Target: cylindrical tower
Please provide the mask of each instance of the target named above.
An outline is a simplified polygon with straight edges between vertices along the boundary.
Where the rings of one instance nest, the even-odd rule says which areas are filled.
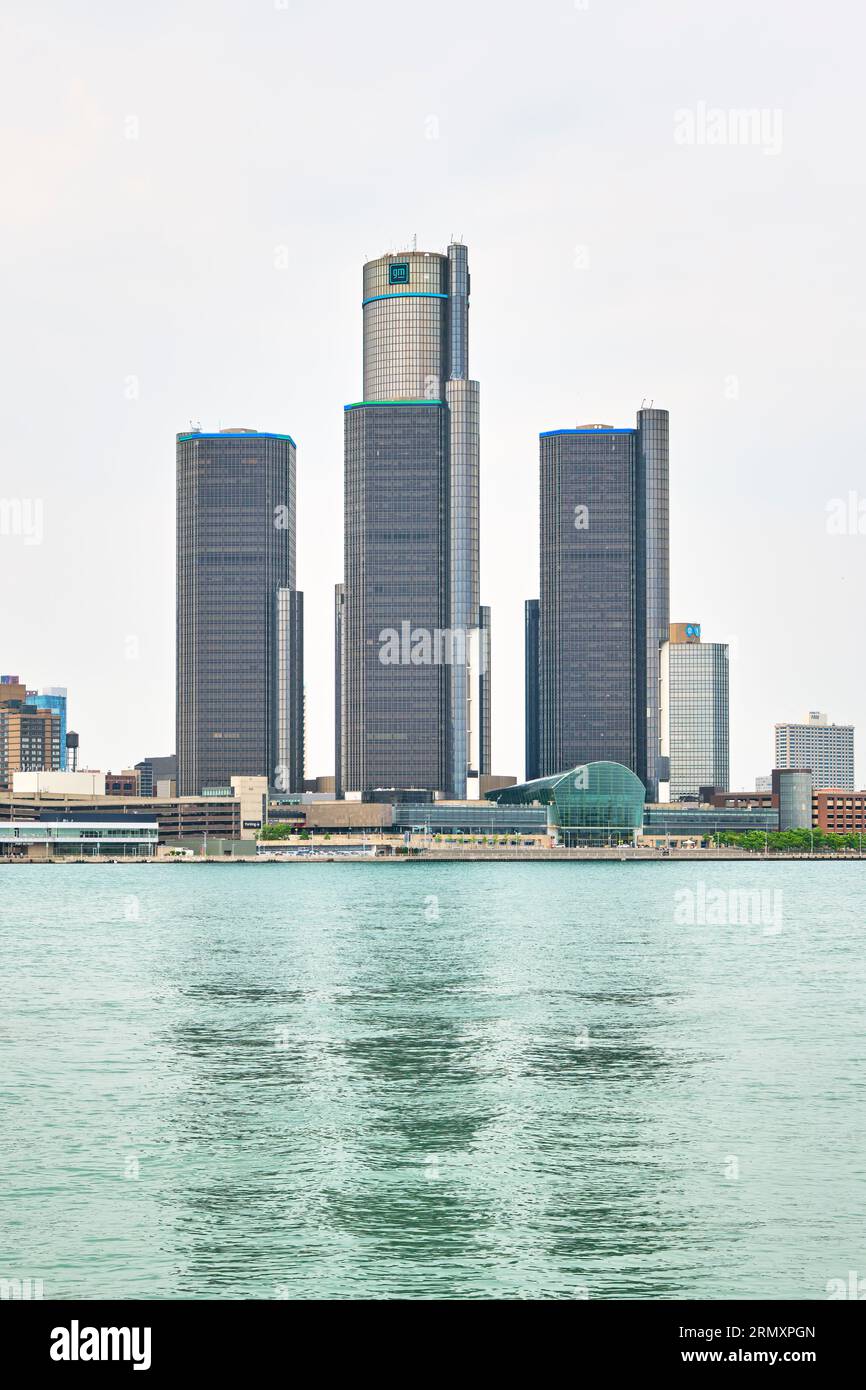
[[[446,255],[415,251],[391,253],[365,264],[363,274],[363,355],[364,399],[347,407],[345,446],[345,581],[338,612],[341,683],[339,726],[336,732],[345,792],[362,792],[378,787],[427,788],[465,797],[469,779],[477,795],[479,775],[489,771],[489,683],[481,690],[487,667],[488,639],[480,633],[478,489],[479,438],[478,383],[468,380],[468,251],[463,244],[451,244]],[[390,634],[406,631],[406,647],[391,661]]]
[[[443,399],[444,381],[448,375],[448,301],[449,263],[446,255],[415,251],[390,254],[364,264],[363,280],[364,402],[407,399],[430,400]]]

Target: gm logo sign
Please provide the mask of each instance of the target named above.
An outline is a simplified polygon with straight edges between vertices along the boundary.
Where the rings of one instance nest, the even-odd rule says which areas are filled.
[[[409,283],[409,267],[408,263],[393,263],[389,265],[389,284],[396,285],[405,285]]]

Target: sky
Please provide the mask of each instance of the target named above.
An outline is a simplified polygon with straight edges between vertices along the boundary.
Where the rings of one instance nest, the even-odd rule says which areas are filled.
[[[174,749],[174,435],[195,420],[205,429],[240,426],[290,433],[298,445],[298,586],[305,591],[307,776],[333,772],[333,586],[342,575],[342,406],[361,395],[361,264],[391,249],[443,250],[452,236],[468,242],[472,277],[470,373],[481,382],[482,601],[492,605],[493,768],[523,775],[523,600],[538,594],[538,432],[590,422],[631,425],[643,399],[669,409],[671,421],[671,620],[700,621],[705,639],[731,642],[731,787],[749,787],[772,766],[772,725],[819,709],[857,726],[857,785],[866,783],[866,692],[861,621],[866,564],[866,486],[861,423],[866,364],[864,334],[863,15],[848,3],[734,0],[716,7],[685,0],[565,0],[336,4],[315,0],[151,0],[143,6],[5,2],[0,20],[0,186],[3,195],[0,321],[0,667],[35,688],[65,684],[84,766],[114,770]]]

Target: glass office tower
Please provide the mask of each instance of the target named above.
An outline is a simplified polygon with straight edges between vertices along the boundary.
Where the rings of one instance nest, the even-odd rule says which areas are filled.
[[[525,601],[525,630],[524,634],[525,672],[525,781],[537,780],[540,774],[539,678],[539,600],[533,599]]]
[[[65,745],[67,729],[67,687],[47,687],[43,690],[27,696],[28,702],[39,709],[47,709],[58,715],[60,722],[60,770],[66,770],[67,762],[67,754]]]
[[[637,450],[636,498],[637,504],[636,549],[637,559],[636,608],[638,643],[644,650],[638,652],[639,674],[645,694],[645,709],[638,704],[636,721],[638,734],[638,773],[644,781],[650,800],[658,800],[660,784],[669,781],[668,759],[662,752],[668,734],[661,724],[660,653],[669,636],[669,416],[666,410],[642,407],[637,414],[636,444]]]
[[[337,726],[335,732],[337,793],[358,797],[380,788],[436,790],[459,798],[478,795],[480,776],[490,770],[489,615],[479,600],[479,387],[468,375],[469,270],[466,246],[452,243],[446,255],[414,251],[386,255],[366,264],[363,273],[363,400],[345,407],[345,571],[336,595]]]
[[[301,790],[303,778],[303,736],[302,595],[295,589],[296,449],[291,437],[232,428],[211,434],[196,430],[177,435],[177,790],[181,796],[229,786],[231,776],[267,776],[275,790]]]
[[[540,596],[537,620],[537,705],[531,700],[534,633],[527,615],[527,752],[537,743],[539,777],[600,760],[619,763],[635,771],[653,801],[669,775],[661,710],[661,649],[668,637],[668,412],[641,408],[635,430],[598,425],[546,432],[540,436]],[[537,708],[537,731],[528,723]]]
[[[700,623],[679,623],[670,625],[670,642],[662,651],[662,706],[667,708],[669,726],[670,800],[698,799],[700,787],[711,787],[727,791],[729,784],[729,653],[727,644],[702,642]]]

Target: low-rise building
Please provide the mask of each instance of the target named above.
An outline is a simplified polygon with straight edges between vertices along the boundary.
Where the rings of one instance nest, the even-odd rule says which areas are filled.
[[[695,804],[650,804],[645,807],[642,833],[645,840],[708,840],[718,833],[748,833],[756,830],[762,833],[779,831],[779,814],[778,809],[763,807],[700,806]]]
[[[106,795],[106,778],[104,774],[88,770],[74,771],[19,771],[13,774],[12,785],[13,794],[17,796],[36,796],[98,798]]]
[[[496,802],[498,807],[544,807],[549,831],[560,843],[567,846],[636,843],[643,825],[645,794],[644,784],[628,767],[615,762],[595,761],[546,777],[488,792],[487,799]]]
[[[768,795],[766,804],[730,805],[722,792],[718,804],[672,803],[645,803],[643,784],[626,766],[610,763],[591,763],[548,778],[538,779],[488,796],[501,808],[522,805],[530,815],[545,815],[548,829],[560,844],[577,846],[686,840],[707,843],[718,833],[759,831],[768,832],[779,830],[779,811]]]
[[[140,787],[140,776],[137,769],[126,769],[119,773],[106,772],[105,777],[105,794],[111,796],[137,796],[141,794]]]
[[[306,778],[303,782],[303,791],[307,793],[336,793],[336,783],[334,775],[322,775],[311,778]]]
[[[726,807],[744,809],[773,809],[774,801],[772,789],[749,791],[726,791],[713,787],[701,787],[699,795],[699,803],[719,807]]]
[[[45,813],[82,815],[89,814],[108,816],[114,820],[124,820],[144,814],[158,823],[160,844],[200,836],[230,839],[241,839],[241,800],[231,795],[221,798],[189,797],[165,799],[93,796],[89,797],[6,793],[0,797],[0,826],[9,821],[37,821]]]
[[[393,826],[396,831],[427,836],[445,835],[492,836],[513,835],[546,836],[550,833],[548,825],[548,810],[546,805],[499,804],[486,800],[440,801],[425,805],[399,805],[393,807]]]
[[[817,790],[812,793],[812,826],[823,831],[847,834],[866,832],[866,791],[852,792],[846,789],[831,788]]]
[[[0,823],[0,859],[52,859],[97,857],[130,858],[150,857],[156,852],[159,833],[158,821],[149,816],[130,816],[114,820],[110,815],[63,814],[55,811],[31,820],[13,820]]]

